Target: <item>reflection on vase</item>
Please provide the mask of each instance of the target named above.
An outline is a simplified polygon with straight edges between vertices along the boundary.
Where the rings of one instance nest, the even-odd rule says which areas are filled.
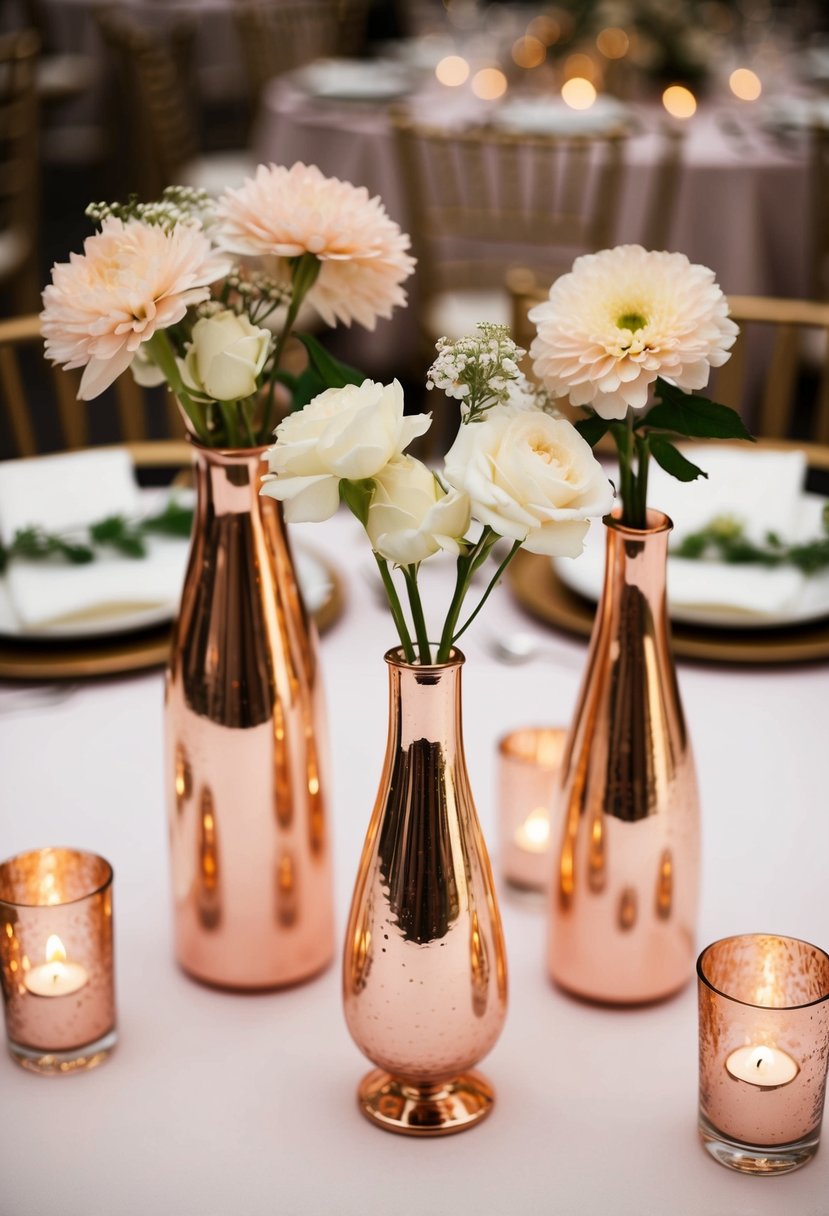
[[[396,650],[386,654],[390,681],[389,736],[383,774],[362,857],[347,930],[344,969],[344,1000],[347,1025],[357,1045],[379,1068],[364,1079],[358,1092],[362,1111],[387,1130],[420,1135],[446,1134],[470,1127],[489,1112],[494,1097],[487,1081],[469,1069],[493,1047],[506,1017],[506,969],[503,939],[489,863],[468,781],[461,732],[460,672],[463,657],[457,652],[447,664],[429,667],[407,664]]]
[[[629,529],[614,521],[608,525],[605,582],[591,641],[587,670],[566,748],[561,781],[554,800],[552,827],[554,866],[550,906],[549,971],[556,983],[580,996],[607,1002],[636,1003],[662,998],[681,988],[692,977],[699,874],[699,807],[694,763],[681,706],[670,644],[665,595],[667,548],[671,524],[666,516],[650,510],[647,530]]]
[[[279,504],[258,495],[262,450],[219,451],[196,446],[198,503],[187,576],[173,640],[166,699],[169,820],[175,905],[176,953],[184,970],[207,983],[236,988],[268,988],[296,982],[319,972],[334,955],[330,844],[326,828],[325,725],[314,628],[302,605]]]

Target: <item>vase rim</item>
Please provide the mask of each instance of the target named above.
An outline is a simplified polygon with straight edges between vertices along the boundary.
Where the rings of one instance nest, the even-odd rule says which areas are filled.
[[[387,651],[384,655],[385,662],[390,666],[413,671],[420,674],[446,671],[453,668],[459,668],[465,663],[465,655],[456,647],[452,648],[449,659],[445,662],[439,663],[422,664],[417,660],[410,662],[404,658],[403,646],[395,646]]]
[[[638,528],[622,523],[620,517],[622,506],[617,506],[607,515],[602,518],[606,527],[618,533],[632,537],[642,538],[662,534],[670,531],[674,528],[673,520],[666,513],[654,508],[646,508],[646,515],[649,524],[644,528]]]
[[[204,444],[190,434],[185,437],[197,453],[202,453],[207,456],[223,458],[227,460],[238,460],[249,459],[255,456],[262,457],[269,449],[271,445],[267,444],[236,448],[216,447]]]
[[[752,1008],[781,1012],[788,1010],[803,1009],[826,1002],[829,998],[829,988],[820,996],[810,1001],[784,1006],[772,1006],[760,1005],[754,1002],[742,1000],[719,988],[708,978],[703,969],[703,961],[708,953],[716,947],[748,938],[773,938],[780,941],[795,943],[814,951],[829,962],[829,954],[821,948],[806,940],[788,935],[759,933],[732,935],[712,942],[702,950],[697,959],[696,970],[699,980],[712,992],[730,1002]]]

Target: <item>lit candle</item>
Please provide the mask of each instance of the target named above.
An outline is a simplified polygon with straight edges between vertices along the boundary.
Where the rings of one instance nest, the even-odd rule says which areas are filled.
[[[797,1062],[783,1050],[765,1045],[751,1045],[736,1049],[726,1059],[725,1066],[729,1074],[736,1079],[761,1088],[776,1088],[789,1084],[797,1076],[799,1069]]]
[[[60,937],[50,934],[46,946],[46,962],[32,968],[25,974],[23,982],[28,991],[34,995],[44,997],[56,997],[65,996],[77,991],[86,985],[89,977],[83,965],[66,960],[66,952]]]
[[[547,852],[550,831],[549,814],[548,809],[543,806],[537,806],[519,826],[515,833],[514,838],[516,845],[527,852],[539,854]]]

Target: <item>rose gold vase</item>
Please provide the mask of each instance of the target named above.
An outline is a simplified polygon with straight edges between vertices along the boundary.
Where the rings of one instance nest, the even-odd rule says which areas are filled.
[[[422,666],[406,663],[398,650],[386,654],[390,681],[389,733],[383,773],[360,864],[347,931],[344,964],[344,1002],[347,1025],[359,1049],[379,1067],[365,1077],[358,1090],[358,1101],[366,1117],[387,1130],[416,1135],[440,1135],[465,1130],[490,1113],[494,1092],[484,1078],[469,1069],[489,1051],[500,1034],[506,1014],[507,986],[504,944],[489,862],[471,795],[462,742],[460,685],[462,656],[458,651],[446,665]]]
[[[649,510],[647,529],[631,529],[615,521],[608,523],[605,580],[591,640],[587,669],[569,736],[553,808],[551,834],[554,863],[551,887],[548,959],[551,978],[576,995],[604,1002],[634,1004],[663,998],[683,987],[693,976],[699,869],[699,809],[695,768],[677,686],[666,607],[666,560],[671,521],[659,512]]]
[[[184,969],[195,978],[224,987],[243,989],[271,988],[307,979],[329,964],[334,950],[330,843],[326,824],[327,747],[315,630],[303,607],[279,504],[259,493],[263,449],[213,450],[195,444],[198,503],[180,611],[174,628],[166,691],[166,762],[177,958]]]

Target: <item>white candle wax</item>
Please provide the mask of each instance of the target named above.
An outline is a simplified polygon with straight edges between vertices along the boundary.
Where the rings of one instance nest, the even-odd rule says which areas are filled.
[[[793,1058],[781,1049],[765,1045],[750,1045],[737,1049],[728,1056],[725,1063],[727,1071],[735,1078],[761,1088],[772,1088],[787,1085],[795,1078],[799,1071],[799,1066]]]
[[[24,976],[23,982],[28,991],[35,995],[43,997],[60,997],[76,992],[87,984],[89,978],[86,970],[82,965],[67,960],[62,941],[55,934],[47,939],[46,954],[47,962],[31,968]]]
[[[549,839],[549,813],[545,807],[536,807],[526,818],[517,829],[514,835],[515,844],[520,848],[532,853],[543,853],[547,851]]]

